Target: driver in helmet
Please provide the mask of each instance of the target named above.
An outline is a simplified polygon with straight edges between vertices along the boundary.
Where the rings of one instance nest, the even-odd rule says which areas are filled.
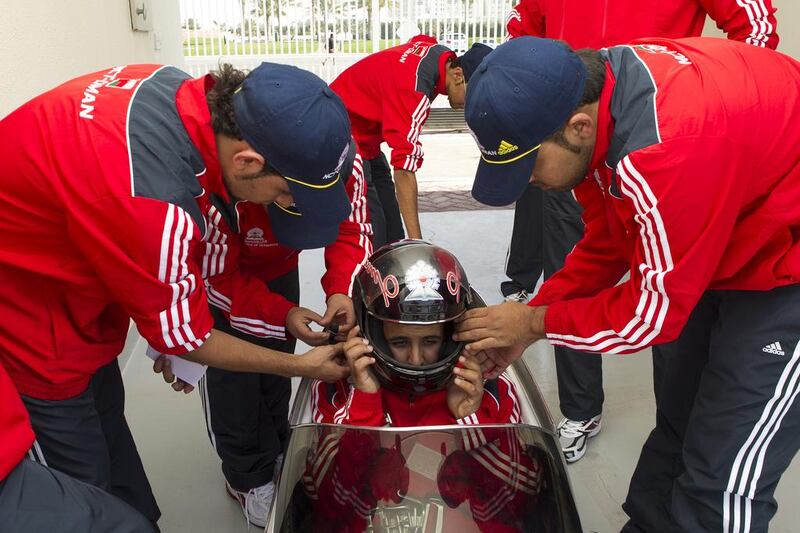
[[[452,340],[454,321],[468,309],[486,305],[468,283],[467,277],[456,257],[444,249],[421,240],[404,240],[383,247],[373,254],[355,279],[353,294],[358,326],[350,331],[344,349],[351,374],[349,379],[330,384],[317,381],[313,384],[314,420],[318,422],[367,426],[414,426],[451,424],[520,423],[520,413],[514,386],[503,376],[484,383],[478,361],[462,352],[463,344]]]
[[[332,384],[315,381],[311,392],[315,422],[363,426],[410,426],[520,423],[520,412],[514,385],[504,376],[484,383],[477,359],[462,354],[463,344],[452,341],[455,320],[467,310],[485,305],[470,285],[458,260],[448,251],[422,240],[404,240],[382,247],[371,256],[354,281],[353,296],[357,326],[349,331],[344,349],[351,377]],[[355,430],[345,432],[324,430],[319,443],[309,455],[302,483],[303,490],[315,507],[312,530],[324,529],[341,533],[361,531],[373,520],[380,501],[384,507],[405,504],[411,475],[399,442],[387,448],[374,435]],[[519,463],[518,454],[511,454],[503,428],[474,428],[464,433],[459,457],[476,458],[492,468],[478,471],[502,477],[503,494],[513,501],[522,475],[507,475],[508,466]],[[453,468],[473,463],[450,463],[442,485],[446,501],[482,501],[478,496],[466,492],[449,475]],[[524,471],[538,473],[537,466]]]

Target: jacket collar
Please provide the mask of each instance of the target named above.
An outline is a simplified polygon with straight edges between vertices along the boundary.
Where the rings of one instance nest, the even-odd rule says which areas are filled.
[[[200,153],[205,164],[205,171],[197,176],[198,180],[207,192],[222,197],[225,203],[229,203],[230,199],[223,181],[217,148],[215,135],[213,131],[211,117],[205,96],[214,84],[214,80],[209,74],[199,78],[185,81],[179,88],[176,97],[176,104],[178,113],[191,140]]]

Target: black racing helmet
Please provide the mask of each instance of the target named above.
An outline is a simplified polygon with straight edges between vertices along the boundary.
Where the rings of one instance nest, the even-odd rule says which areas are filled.
[[[397,391],[419,394],[443,389],[453,377],[453,370],[465,343],[451,340],[455,325],[454,320],[462,315],[467,309],[486,306],[484,302],[470,286],[466,274],[456,257],[448,251],[425,241],[407,239],[384,246],[372,255],[357,276],[353,288],[353,300],[357,318],[362,334],[373,347],[373,354],[376,361],[372,368],[382,385]],[[418,366],[403,363],[394,359],[383,332],[383,325],[386,321],[412,325],[445,324],[444,339],[439,360],[433,364]]]

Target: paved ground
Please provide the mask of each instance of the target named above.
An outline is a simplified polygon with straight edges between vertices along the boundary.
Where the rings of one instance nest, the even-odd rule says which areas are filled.
[[[492,207],[484,205],[476,201],[471,194],[468,190],[465,191],[432,191],[424,192],[419,195],[419,213],[432,212],[459,211],[490,210],[498,210],[512,209],[513,205],[500,208]]]
[[[475,171],[479,158],[479,153],[474,142],[468,134],[431,134],[421,136],[425,157],[422,167],[417,174],[419,191],[419,209],[421,213],[430,212],[463,211],[511,209],[513,205],[500,208],[486,206],[472,199],[470,192]],[[388,157],[390,152],[383,146]]]

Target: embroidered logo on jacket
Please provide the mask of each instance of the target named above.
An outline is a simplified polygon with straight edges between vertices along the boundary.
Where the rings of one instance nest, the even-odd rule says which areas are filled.
[[[400,63],[405,63],[409,55],[415,55],[420,57],[424,57],[432,46],[432,43],[421,43],[417,42],[419,43],[414,43],[408,48],[404,51],[399,60]]]
[[[126,90],[130,90],[134,88],[139,80],[140,79],[128,79],[118,78],[106,84],[105,87],[121,89]]]
[[[656,54],[666,54],[674,58],[680,65],[689,65],[693,63],[684,55],[679,52],[670,49],[663,45],[649,44],[644,44],[640,45],[636,45],[635,48]]]
[[[264,230],[258,227],[253,227],[246,232],[245,239],[245,245],[252,247],[268,247],[278,245],[275,243],[270,243],[268,240],[264,239]]]

